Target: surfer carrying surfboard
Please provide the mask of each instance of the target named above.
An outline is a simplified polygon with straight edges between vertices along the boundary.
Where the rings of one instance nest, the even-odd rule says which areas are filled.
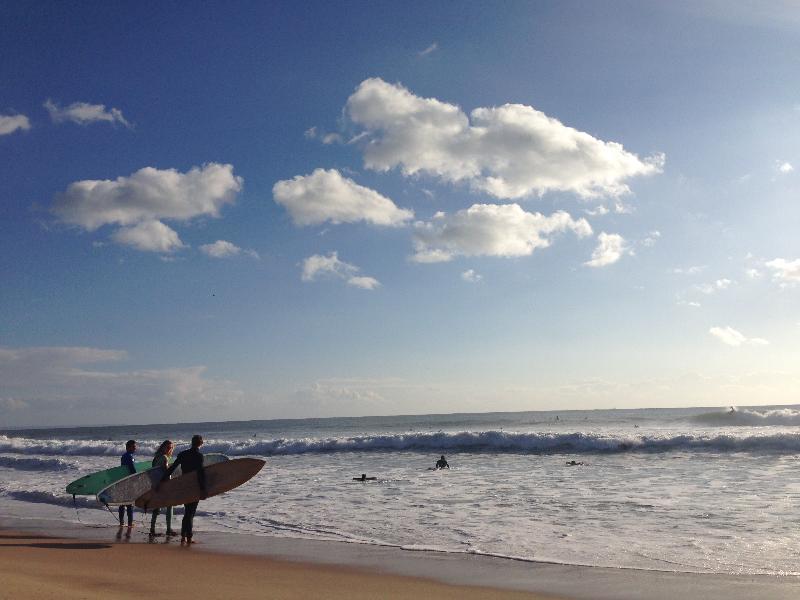
[[[174,443],[170,440],[165,440],[159,447],[156,452],[152,461],[152,467],[161,467],[167,471],[174,449]],[[174,509],[170,506],[165,508],[166,526],[166,536],[174,536],[178,533],[171,529],[171,523]],[[157,508],[153,510],[151,519],[150,536],[156,535],[155,524],[161,509]]]
[[[136,473],[135,461],[134,455],[136,451],[136,440],[128,440],[126,443],[126,451],[121,458],[121,466],[129,468],[128,469],[131,475]],[[128,528],[133,528],[133,505],[128,505],[121,505],[118,510],[119,522],[120,527],[123,527],[125,513],[127,510],[127,524]]]
[[[203,456],[199,449],[204,444],[202,436],[198,435],[193,435],[191,442],[191,448],[180,453],[175,461],[165,473],[160,482],[162,482],[169,479],[173,471],[180,465],[183,475],[193,472],[197,472],[198,481],[202,494],[201,499],[205,499],[207,496],[205,476],[203,465]],[[199,501],[184,504],[184,514],[181,529],[181,544],[186,543],[191,544],[193,535],[193,519],[195,515]]]

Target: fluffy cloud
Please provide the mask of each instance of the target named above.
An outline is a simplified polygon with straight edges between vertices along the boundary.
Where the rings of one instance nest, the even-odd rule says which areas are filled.
[[[588,266],[597,268],[607,266],[616,262],[628,251],[624,238],[618,234],[608,234],[602,231],[598,236],[598,244],[592,254],[591,259],[584,264]]]
[[[0,378],[3,382],[4,401],[0,401],[0,413],[20,421],[31,420],[31,415],[47,414],[51,422],[101,422],[120,418],[147,419],[156,410],[164,409],[173,412],[188,406],[195,408],[225,405],[240,400],[244,394],[230,381],[207,377],[203,366],[164,369],[122,370],[115,368],[129,357],[125,351],[82,347],[44,347],[18,348],[0,347]]]
[[[101,104],[91,104],[84,102],[76,102],[66,107],[61,107],[49,99],[43,104],[50,115],[51,119],[54,123],[69,121],[82,125],[98,122],[119,123],[127,127],[131,126],[129,122],[125,119],[121,111],[116,108],[106,109],[105,105]]]
[[[177,233],[168,226],[157,220],[149,220],[137,224],[133,226],[120,228],[111,235],[112,240],[122,245],[127,245],[142,251],[170,253],[184,247]]]
[[[159,221],[163,219],[186,221],[202,216],[218,217],[222,206],[233,202],[242,185],[242,179],[233,175],[233,166],[211,163],[182,173],[173,169],[163,170],[146,167],[127,177],[120,177],[115,180],[85,180],[71,183],[66,191],[57,195],[52,211],[61,222],[92,231],[106,225],[123,226],[111,236],[114,240],[143,250],[158,251],[171,251],[183,246],[174,230]]]
[[[573,192],[584,198],[621,195],[629,191],[626,181],[635,176],[661,172],[664,156],[658,155],[642,160],[615,142],[605,142],[565,125],[530,106],[515,104],[473,109],[469,117],[457,106],[434,99],[418,97],[400,85],[390,84],[377,77],[362,82],[347,101],[346,112],[352,122],[365,130],[357,137],[363,146],[366,167],[380,172],[399,167],[405,175],[430,174],[450,182],[467,181],[473,188],[503,199],[513,199],[555,191]]]
[[[318,255],[313,255],[303,260],[301,280],[308,282],[324,278],[344,279],[349,285],[363,289],[372,290],[380,286],[379,281],[371,277],[356,275],[360,270],[358,266],[339,260],[337,252],[333,251],[328,256]]]
[[[385,226],[398,226],[413,218],[413,211],[399,208],[392,201],[373,190],[357,184],[352,180],[343,176],[336,170],[315,169],[312,174],[279,181],[273,187],[274,200],[288,210],[294,223],[299,226],[320,224],[329,221],[335,224],[363,221],[371,224]]]
[[[770,342],[761,338],[748,338],[737,330],[729,326],[724,327],[713,327],[709,329],[709,333],[728,346],[738,347],[745,344],[752,345],[766,345]]]
[[[456,256],[491,256],[510,257],[531,255],[535,249],[548,247],[553,234],[569,230],[583,237],[591,234],[591,227],[585,219],[574,220],[567,212],[559,211],[549,216],[525,211],[517,204],[500,205],[490,204],[476,204],[468,208],[449,215],[440,212],[429,222],[419,222],[415,224],[414,239],[415,254],[412,259],[418,262],[445,262]]]
[[[795,284],[800,282],[800,259],[796,259],[792,261],[781,258],[777,258],[767,262],[765,264],[772,272],[774,280],[782,284]]]
[[[0,115],[0,135],[7,135],[19,130],[26,130],[30,129],[30,122],[27,116],[19,114],[19,115]]]
[[[794,171],[794,167],[788,162],[779,162],[776,166],[777,170],[781,173],[786,174],[790,173]]]

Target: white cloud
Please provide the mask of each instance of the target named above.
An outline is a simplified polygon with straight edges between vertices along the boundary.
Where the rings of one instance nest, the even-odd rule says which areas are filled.
[[[84,102],[76,102],[66,107],[61,107],[49,99],[43,104],[50,115],[51,119],[54,123],[69,121],[82,125],[86,125],[95,122],[119,123],[127,127],[131,127],[130,123],[125,119],[121,111],[116,108],[106,109],[105,105],[101,104],[91,104]]]
[[[187,221],[202,216],[218,217],[222,206],[233,202],[242,185],[242,179],[233,175],[232,165],[210,163],[200,167],[194,167],[184,174],[173,169],[163,170],[146,167],[127,177],[120,177],[115,180],[84,180],[71,183],[65,192],[57,194],[52,211],[61,222],[92,231],[106,225],[125,226],[112,236],[117,241],[146,249],[153,249],[160,244],[176,248],[177,234],[159,220]]]
[[[317,136],[317,128],[316,126],[312,126],[304,132],[304,137],[307,139],[315,139]]]
[[[435,42],[423,50],[419,52],[418,53],[419,56],[425,56],[430,54],[438,50],[438,44],[439,43]]]
[[[473,269],[469,269],[461,273],[461,278],[465,281],[471,283],[477,283],[482,280],[482,276],[474,271]]]
[[[126,351],[81,347],[42,347],[18,348],[0,347],[0,378],[3,382],[4,401],[0,402],[0,413],[13,410],[18,421],[26,420],[24,415],[48,413],[48,419],[74,423],[82,421],[94,423],[124,418],[144,419],[155,410],[187,407],[215,406],[226,405],[241,398],[242,393],[232,382],[207,377],[203,366],[181,368],[124,370],[116,366],[128,359]]]
[[[253,250],[245,250],[228,241],[222,240],[218,240],[211,244],[200,245],[200,251],[212,258],[228,258],[244,254],[256,259],[260,258],[259,254]]]
[[[761,273],[758,269],[754,268],[749,268],[745,269],[745,271],[746,276],[750,279],[757,279],[761,277]]]
[[[347,279],[347,284],[364,289],[371,290],[375,289],[380,286],[380,282],[376,279],[371,277],[365,276],[352,276]]]
[[[602,231],[598,236],[598,244],[593,252],[590,260],[583,264],[591,267],[602,267],[607,266],[616,262],[627,252],[629,252],[623,237],[618,234],[608,234]]]
[[[141,251],[146,251],[168,253],[181,249],[184,245],[175,231],[163,223],[157,220],[147,220],[132,226],[120,228],[111,235],[111,239],[119,244],[131,246]]]
[[[15,115],[4,115],[0,114],[0,135],[7,135],[19,130],[30,130],[30,122],[27,116],[19,114]]]
[[[724,327],[710,327],[709,333],[725,344],[730,346],[737,347],[744,345],[769,345],[768,341],[761,338],[748,338],[737,330],[729,326]]]
[[[699,302],[693,301],[679,300],[678,299],[677,304],[681,306],[686,306],[694,308],[698,308],[702,306]]]
[[[774,280],[783,284],[795,284],[800,282],[800,259],[788,260],[781,258],[776,259],[766,262],[765,266],[771,269]]]
[[[776,167],[779,172],[785,174],[790,173],[794,171],[794,167],[788,162],[779,162]]]
[[[642,160],[615,142],[605,142],[565,125],[530,106],[515,104],[473,110],[469,117],[457,106],[434,99],[418,97],[399,84],[393,85],[375,77],[362,82],[347,101],[346,111],[352,122],[364,128],[361,139],[366,167],[383,172],[398,166],[406,176],[422,173],[436,176],[448,182],[468,182],[474,189],[486,192],[498,198],[511,199],[543,194],[550,191],[569,191],[585,198],[620,195],[629,192],[626,181],[633,177],[661,172],[664,156],[658,155]]]
[[[43,105],[47,110],[53,122],[58,123],[69,121],[81,125],[86,125],[96,122],[119,123],[130,129],[131,124],[127,121],[120,110],[116,108],[106,109],[105,105],[101,104],[92,104],[84,102],[76,102],[66,107],[62,107],[48,99]]]
[[[371,224],[383,226],[400,226],[413,217],[413,211],[399,208],[388,198],[371,189],[357,184],[351,179],[344,177],[336,170],[315,169],[312,174],[279,181],[273,187],[274,200],[287,209],[296,225],[317,225],[329,221],[335,224],[363,221]]]
[[[371,277],[355,275],[360,271],[359,267],[340,260],[337,251],[333,251],[326,256],[320,255],[313,255],[303,260],[301,277],[302,281],[309,282],[324,278],[344,279],[349,285],[363,289],[372,290],[380,286],[379,281]]]
[[[445,262],[456,256],[493,256],[510,257],[531,255],[537,248],[544,248],[550,245],[550,236],[570,229],[580,237],[590,235],[592,230],[586,219],[574,220],[567,212],[559,211],[549,216],[525,211],[517,204],[500,205],[490,204],[476,204],[451,215],[438,212],[430,222],[419,222],[415,223],[414,240],[415,255],[411,258],[417,262]]]

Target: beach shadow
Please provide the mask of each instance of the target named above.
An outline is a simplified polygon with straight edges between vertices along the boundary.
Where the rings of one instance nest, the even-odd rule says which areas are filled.
[[[50,549],[79,550],[91,550],[112,548],[111,545],[99,543],[31,543],[27,544],[15,543],[10,544],[0,544],[0,549],[4,548],[13,547],[37,548]]]
[[[4,534],[0,534],[0,540],[7,539],[52,539],[52,536],[38,535],[22,535]]]

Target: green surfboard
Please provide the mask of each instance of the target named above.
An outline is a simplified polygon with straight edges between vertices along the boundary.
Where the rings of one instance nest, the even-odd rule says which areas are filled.
[[[99,492],[113,483],[131,474],[127,466],[119,466],[91,474],[80,478],[70,483],[66,488],[66,493],[74,495],[95,495]],[[137,472],[144,471],[152,467],[151,460],[134,463]]]

